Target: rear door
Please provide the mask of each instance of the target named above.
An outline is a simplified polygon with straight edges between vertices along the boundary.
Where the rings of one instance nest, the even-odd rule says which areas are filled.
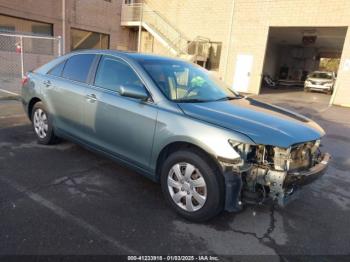
[[[96,57],[94,54],[78,54],[72,56],[66,61],[60,64],[48,72],[49,78],[44,83],[44,87],[46,96],[46,100],[49,100],[49,109],[52,113],[54,117],[54,126],[59,129],[67,133],[76,137],[84,138],[84,112],[86,100],[86,95],[88,87],[87,83],[91,69]]]
[[[145,88],[144,84],[134,70],[124,61],[115,57],[109,56],[102,56],[96,71],[96,75],[88,95],[97,99],[86,102],[86,124],[87,128],[86,133],[90,136],[88,141],[92,141],[98,146],[122,159],[132,162],[142,168],[148,168],[152,147],[157,115],[157,107],[150,101],[144,102],[136,99],[120,96],[119,91],[121,85],[132,85],[141,88]]]

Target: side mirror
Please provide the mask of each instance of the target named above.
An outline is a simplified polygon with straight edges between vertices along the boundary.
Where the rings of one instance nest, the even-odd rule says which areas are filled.
[[[137,85],[122,85],[124,86],[120,86],[120,95],[123,96],[138,99],[143,100],[143,101],[148,99],[149,97],[149,95],[145,88]]]

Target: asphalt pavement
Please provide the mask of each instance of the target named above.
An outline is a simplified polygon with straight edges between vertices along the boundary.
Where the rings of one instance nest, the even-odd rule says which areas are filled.
[[[239,213],[223,213],[207,223],[191,223],[181,218],[172,211],[165,202],[159,185],[123,166],[77,145],[67,141],[51,146],[38,145],[29,122],[24,114],[19,101],[7,98],[0,99],[0,255],[20,254],[25,255],[112,255],[121,254],[168,255],[204,254],[221,255],[242,255],[249,259],[266,258],[270,261],[290,261],[295,256],[306,261],[312,258],[319,260],[319,255],[331,255],[326,260],[331,261],[342,259],[333,255],[350,255],[350,108],[328,107],[329,96],[315,93],[285,92],[269,92],[260,96],[259,99],[283,106],[304,114],[318,122],[327,132],[322,149],[331,153],[333,157],[327,173],[320,179],[303,190],[294,201],[283,209],[272,205],[247,206]],[[256,255],[249,258],[245,255]]]

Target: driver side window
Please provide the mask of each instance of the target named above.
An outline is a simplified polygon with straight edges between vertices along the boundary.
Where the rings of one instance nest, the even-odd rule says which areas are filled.
[[[121,60],[113,57],[107,56],[103,56],[100,61],[98,67],[96,74],[94,83],[96,86],[104,88],[112,91],[119,92],[120,90],[120,86],[127,85],[140,86],[138,87],[143,88],[143,84],[137,75],[134,71],[128,64]]]

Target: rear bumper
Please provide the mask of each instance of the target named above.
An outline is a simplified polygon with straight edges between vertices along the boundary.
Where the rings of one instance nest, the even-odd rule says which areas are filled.
[[[315,180],[319,178],[325,173],[327,169],[331,158],[330,154],[326,153],[322,155],[320,162],[311,168],[307,170],[299,172],[287,173],[287,177],[285,182],[287,187],[292,186],[303,186],[311,183]]]

